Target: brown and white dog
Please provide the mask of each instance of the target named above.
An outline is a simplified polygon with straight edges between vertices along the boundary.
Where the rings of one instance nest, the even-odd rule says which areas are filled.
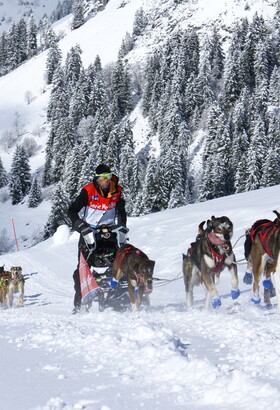
[[[129,244],[125,244],[119,248],[112,266],[112,274],[118,282],[124,274],[128,282],[128,287],[129,295],[133,311],[136,311],[141,304],[142,298],[144,294],[150,294],[153,289],[153,274],[155,263],[155,261],[150,260],[146,254],[140,250]],[[138,290],[138,294],[136,297],[136,290]]]
[[[24,286],[25,280],[22,274],[22,268],[18,266],[14,266],[10,268],[10,278],[8,282],[7,291],[7,303],[8,307],[12,307],[13,305],[14,291],[18,291],[19,293],[18,301],[17,306],[22,307],[24,303],[23,301],[24,295]]]
[[[186,295],[186,302],[188,307],[191,307],[193,303],[193,287],[202,283],[205,285],[206,295],[205,308],[209,308],[210,302],[214,309],[218,308],[222,303],[215,285],[219,282],[220,273],[226,266],[231,274],[231,295],[233,299],[239,298],[240,292],[238,286],[238,276],[235,256],[232,249],[231,240],[233,233],[233,225],[229,218],[225,216],[219,217],[212,216],[210,221],[208,219],[206,229],[203,228],[205,221],[200,223],[196,239],[188,250],[187,255],[183,254],[183,270]]]
[[[7,305],[7,296],[8,286],[10,278],[11,277],[10,272],[6,272],[4,269],[4,265],[3,267],[0,267],[0,305],[4,307],[8,306]]]
[[[264,293],[264,301],[266,304],[270,304],[270,292],[269,287],[265,285],[270,283],[270,276],[274,277],[277,300],[278,310],[280,313],[280,258],[279,254],[280,250],[280,213],[275,210],[273,211],[278,217],[272,222],[265,225],[259,229],[254,237],[249,257],[249,261],[252,266],[254,280],[253,285],[253,295],[251,302],[258,304],[261,300],[259,294],[259,283],[263,274],[266,278],[263,283],[265,288]]]

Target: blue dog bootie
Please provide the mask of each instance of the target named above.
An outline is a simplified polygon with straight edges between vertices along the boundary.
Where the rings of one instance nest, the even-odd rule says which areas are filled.
[[[115,277],[111,275],[110,278],[110,285],[112,289],[115,289],[117,287],[118,283],[118,282],[115,278]]]
[[[221,301],[220,297],[215,296],[215,297],[212,298],[211,304],[214,309],[216,309],[220,307],[221,305]]]
[[[256,305],[260,304],[261,300],[262,299],[258,296],[254,295],[253,296],[250,300],[250,302]]]
[[[239,288],[232,288],[231,291],[231,296],[233,300],[237,299],[240,295],[240,291]]]
[[[265,277],[267,278],[263,281],[263,285],[265,289],[270,290],[272,289],[273,285],[271,281],[271,278],[269,277]]]
[[[246,285],[251,285],[253,281],[253,276],[252,271],[246,271],[244,276],[243,279],[243,283],[248,284]]]

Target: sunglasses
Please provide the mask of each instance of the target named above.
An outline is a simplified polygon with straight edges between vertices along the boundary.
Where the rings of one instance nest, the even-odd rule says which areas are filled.
[[[112,173],[104,173],[100,174],[96,174],[95,176],[99,178],[107,179],[111,179],[112,177]]]

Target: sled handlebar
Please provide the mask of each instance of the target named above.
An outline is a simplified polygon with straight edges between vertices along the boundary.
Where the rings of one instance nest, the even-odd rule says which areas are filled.
[[[118,246],[120,246],[124,243],[126,243],[127,235],[129,231],[129,229],[124,226],[113,226],[101,225],[97,227],[93,227],[89,226],[89,228],[91,232],[86,233],[88,234],[83,235],[84,240],[87,245],[87,246],[91,246],[94,250],[96,248],[97,240],[97,235],[106,240],[110,238],[112,233],[116,234],[116,238]]]
[[[112,232],[117,232],[128,233],[129,231],[129,229],[127,227],[123,226],[113,226],[101,225],[97,227],[91,226],[89,226],[93,233],[98,232],[107,232],[105,231]]]

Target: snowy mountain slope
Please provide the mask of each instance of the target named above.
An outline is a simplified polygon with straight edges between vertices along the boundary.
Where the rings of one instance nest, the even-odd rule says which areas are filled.
[[[172,0],[161,1],[137,0],[110,0],[105,9],[100,12],[78,29],[73,31],[70,30],[71,15],[54,24],[55,32],[65,35],[59,43],[64,59],[71,47],[80,44],[82,51],[82,58],[85,68],[94,61],[96,55],[100,55],[103,66],[116,60],[121,43],[127,32],[132,32],[135,13],[141,6],[151,19],[151,23],[146,28],[142,36],[137,39],[134,48],[127,57],[131,65],[141,66],[145,61],[147,56],[156,47],[160,47],[169,35],[179,29],[196,26],[205,31],[210,29],[213,21],[219,21],[225,32],[225,40],[230,30],[230,25],[238,18],[247,16],[250,21],[256,11],[266,18],[271,18],[275,10],[276,1],[270,0],[258,0],[222,1],[210,0],[186,1],[178,4]],[[34,135],[39,144],[44,145],[45,141],[36,135],[41,126],[45,131],[46,125],[46,110],[50,89],[46,86],[44,78],[45,66],[48,51],[45,51],[25,63],[12,72],[0,78],[0,137],[16,128],[15,122],[19,122],[25,136]],[[0,146],[0,153],[5,167],[10,168],[11,151],[5,153]],[[39,154],[37,164],[33,161],[32,166],[33,170],[43,165],[43,152]],[[27,92],[32,96],[32,102],[28,104],[25,97]],[[137,136],[137,126],[134,131],[134,137],[137,142]],[[21,137],[18,142],[23,142]]]
[[[22,265],[27,278],[25,308],[1,310],[0,333],[0,345],[2,356],[0,371],[1,402],[6,410],[41,410],[76,409],[97,410],[142,408],[159,410],[176,409],[244,409],[249,410],[278,409],[280,405],[279,360],[280,338],[279,315],[274,308],[268,311],[249,304],[251,289],[241,281],[246,268],[242,261],[245,229],[259,218],[274,218],[273,209],[280,209],[279,186],[245,193],[136,218],[128,218],[130,241],[156,260],[155,277],[171,281],[155,281],[150,310],[123,314],[111,311],[99,312],[94,304],[89,314],[71,315],[73,295],[72,273],[76,265],[78,234],[70,234],[65,227],[61,227],[53,237],[30,249],[0,256],[5,266]],[[229,273],[224,270],[218,288],[223,301],[219,311],[203,310],[204,293],[202,288],[195,288],[195,306],[188,311],[185,306],[185,295],[181,269],[182,255],[196,235],[198,224],[212,215],[228,215],[234,223],[233,242],[239,269],[241,297],[233,302],[230,296]],[[14,385],[18,391],[15,397]]]
[[[1,0],[0,5],[0,19],[1,23],[0,26],[0,34],[4,31],[8,31],[11,26],[12,22],[18,22],[22,18],[28,19],[32,10],[32,13],[37,23],[45,14],[49,16],[55,9],[58,3],[58,0],[36,0],[32,1],[16,0]]]

